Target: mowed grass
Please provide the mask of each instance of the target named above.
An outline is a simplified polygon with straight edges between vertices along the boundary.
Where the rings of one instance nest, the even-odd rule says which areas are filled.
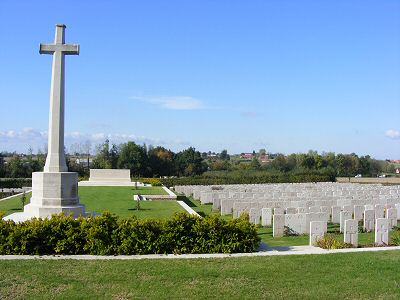
[[[385,251],[377,253],[356,253],[317,255],[214,259],[166,260],[86,261],[62,260],[24,260],[0,261],[0,299],[400,299],[400,251]]]
[[[23,211],[22,203],[21,200],[21,196],[19,196],[6,200],[0,201],[0,212],[5,212],[5,215],[8,215],[16,212],[20,212]],[[31,193],[26,193],[26,203],[24,204],[28,204],[30,201]]]
[[[167,193],[160,187],[132,187],[79,187],[79,191],[80,203],[86,205],[86,212],[101,214],[105,211],[109,211],[121,217],[128,217],[135,214],[138,218],[160,218],[162,219],[170,217],[175,213],[186,211],[175,201],[161,200],[163,201],[144,201],[140,203],[141,210],[136,210],[136,203],[133,199],[133,195],[139,194],[144,195],[166,195]],[[12,213],[22,211],[22,206],[20,196],[9,200],[0,201],[0,211],[4,211],[8,215]],[[27,203],[29,203],[30,195],[27,194]]]

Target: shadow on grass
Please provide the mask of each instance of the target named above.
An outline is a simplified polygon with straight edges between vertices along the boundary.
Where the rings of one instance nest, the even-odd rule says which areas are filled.
[[[135,208],[129,208],[128,211],[139,211],[137,212],[144,211],[148,211],[152,209],[146,208],[140,208],[140,210],[138,210]]]
[[[185,196],[180,195],[182,196],[177,196],[177,200],[185,202],[188,206],[194,208],[192,207],[197,207],[197,205],[190,200],[190,199]]]

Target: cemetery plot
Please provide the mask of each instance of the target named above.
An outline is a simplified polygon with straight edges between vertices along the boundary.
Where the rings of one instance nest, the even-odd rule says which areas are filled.
[[[105,211],[109,211],[123,217],[128,217],[132,215],[135,215],[140,218],[167,218],[171,216],[175,213],[184,212],[181,206],[174,201],[160,200],[162,201],[145,201],[141,202],[139,211],[136,210],[136,204],[133,199],[133,195],[141,194],[142,195],[168,195],[161,187],[139,187],[136,189],[133,187],[79,187],[79,191],[80,203],[86,205],[86,209],[91,212],[100,214]],[[22,211],[21,198],[17,197],[9,200],[0,201],[0,211],[4,211],[7,215],[15,212]],[[25,204],[29,203],[30,194],[27,194],[27,201]]]
[[[175,186],[176,191],[184,194],[190,202],[203,204],[198,206],[198,210],[207,207],[202,213],[209,214],[215,214],[219,213],[226,218],[237,218],[245,213],[249,215],[249,221],[259,227],[259,233],[263,241],[269,246],[290,246],[314,244],[315,240],[320,239],[322,235],[317,228],[327,228],[329,239],[337,242],[335,247],[361,247],[379,245],[398,244],[398,241],[391,242],[398,235],[400,240],[400,233],[397,228],[400,215],[400,186],[365,185],[353,184],[321,183],[302,183],[300,184],[264,184],[242,185],[202,186]],[[314,222],[319,225],[315,226],[310,238],[310,226]],[[383,227],[375,232],[376,224]]]

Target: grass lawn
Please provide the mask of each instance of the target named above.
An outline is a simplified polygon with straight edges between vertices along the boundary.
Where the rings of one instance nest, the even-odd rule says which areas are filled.
[[[147,201],[141,202],[141,211],[136,210],[136,204],[133,200],[133,194],[150,195],[166,195],[167,193],[160,187],[139,187],[136,189],[133,187],[79,187],[79,195],[81,203],[86,205],[86,212],[101,213],[107,210],[122,217],[127,217],[131,215],[135,215],[140,218],[167,218],[178,212],[184,212],[184,209],[175,201]],[[20,196],[6,201],[0,201],[0,211],[5,211],[7,215],[15,212],[22,211]],[[29,202],[30,195],[27,197]]]
[[[19,196],[8,200],[0,201],[0,211],[5,213],[7,215],[11,214],[15,212],[20,212],[24,209],[22,209],[21,196]],[[26,193],[26,203],[27,205],[30,201],[31,193]]]
[[[0,261],[0,299],[160,299],[400,299],[400,251],[388,251],[376,253],[358,253],[315,255],[212,259],[169,260],[105,261],[82,261],[66,260],[56,261],[34,260]]]

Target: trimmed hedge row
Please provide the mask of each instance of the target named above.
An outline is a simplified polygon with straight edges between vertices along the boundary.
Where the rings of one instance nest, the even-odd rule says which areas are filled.
[[[281,174],[279,175],[248,176],[243,176],[209,177],[199,176],[161,179],[161,182],[167,187],[179,185],[211,185],[234,184],[252,184],[275,183],[292,183],[315,182],[326,182],[335,181],[328,175],[315,175],[311,174],[297,175]]]
[[[92,218],[80,218],[76,219],[62,214],[54,216],[50,219],[35,219],[21,223],[16,223],[2,220],[0,215],[0,255],[48,255],[59,254],[70,255],[77,254],[110,255],[160,254],[173,253],[178,254],[189,253],[228,253],[251,252],[258,250],[260,242],[255,226],[249,222],[246,216],[234,220],[226,221],[217,217],[208,217],[203,219],[183,213],[174,215],[171,219],[164,220],[138,219],[134,217],[126,219],[120,219],[106,211],[103,215]]]
[[[144,178],[139,180],[141,181],[141,182],[145,184],[151,184],[153,186],[162,186],[161,180],[157,178]]]
[[[32,179],[30,178],[0,178],[0,188],[14,188],[31,187],[32,185]]]

